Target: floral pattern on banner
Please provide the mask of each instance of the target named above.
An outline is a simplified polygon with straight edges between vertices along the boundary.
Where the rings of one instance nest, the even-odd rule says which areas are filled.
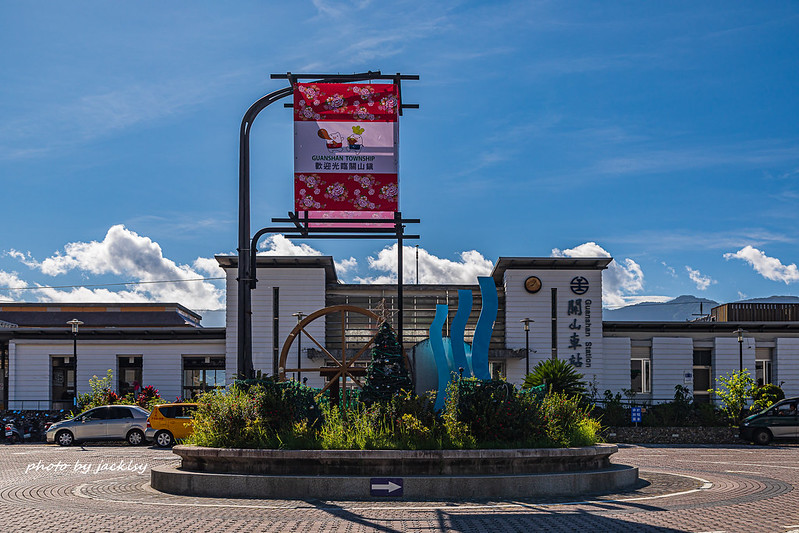
[[[339,121],[383,121],[392,122],[397,120],[399,105],[396,85],[390,84],[335,84],[329,83],[307,84],[298,83],[295,87],[294,96],[294,104],[295,120],[304,121],[332,120]]]
[[[396,211],[398,207],[398,187],[395,174],[295,174],[295,207],[298,211],[311,210],[362,211]]]
[[[321,208],[321,203],[314,198],[321,193],[321,187],[325,184],[318,175],[314,174],[308,175],[300,174],[295,176],[295,186],[296,208],[300,210],[317,209]]]

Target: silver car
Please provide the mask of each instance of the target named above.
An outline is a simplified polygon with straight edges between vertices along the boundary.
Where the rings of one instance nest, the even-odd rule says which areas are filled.
[[[113,405],[93,408],[69,420],[62,421],[52,425],[47,431],[46,436],[48,444],[55,442],[62,446],[69,446],[76,442],[102,440],[125,440],[132,445],[139,445],[145,442],[145,433],[149,412],[137,406],[125,405]]]

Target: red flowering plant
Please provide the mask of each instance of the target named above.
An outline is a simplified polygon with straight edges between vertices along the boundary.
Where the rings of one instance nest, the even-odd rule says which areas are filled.
[[[142,388],[140,393],[136,396],[135,403],[139,406],[151,411],[154,406],[166,402],[161,397],[158,389],[151,385]]]

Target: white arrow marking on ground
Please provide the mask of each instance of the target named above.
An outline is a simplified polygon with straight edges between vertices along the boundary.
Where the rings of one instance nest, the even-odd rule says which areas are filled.
[[[385,490],[390,493],[402,487],[390,481],[386,484],[372,484],[371,486],[372,490]]]

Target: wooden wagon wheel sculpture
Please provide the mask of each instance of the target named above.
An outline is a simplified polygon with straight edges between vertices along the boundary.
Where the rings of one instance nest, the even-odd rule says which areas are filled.
[[[379,316],[368,309],[350,305],[336,305],[315,311],[300,321],[293,329],[284,343],[279,360],[279,380],[286,381],[286,372],[316,372],[330,379],[323,387],[318,396],[331,388],[331,402],[336,403],[338,398],[339,379],[344,378],[343,397],[346,404],[346,378],[350,378],[359,388],[364,387],[357,377],[366,375],[366,368],[353,366],[373,344],[379,331],[378,325],[384,320]],[[313,368],[287,368],[288,355],[296,338],[303,333],[325,356],[327,361],[332,361],[335,365]],[[318,319],[327,320],[328,316],[337,313],[341,313],[341,357],[337,358],[327,349],[311,334],[305,328],[311,323]],[[363,315],[375,322],[369,324],[365,327],[359,329],[361,340],[357,342],[348,342],[347,337],[348,314]],[[370,331],[374,329],[368,341],[364,343],[362,332],[366,329]],[[346,353],[349,346],[356,348],[355,355],[348,359]]]

